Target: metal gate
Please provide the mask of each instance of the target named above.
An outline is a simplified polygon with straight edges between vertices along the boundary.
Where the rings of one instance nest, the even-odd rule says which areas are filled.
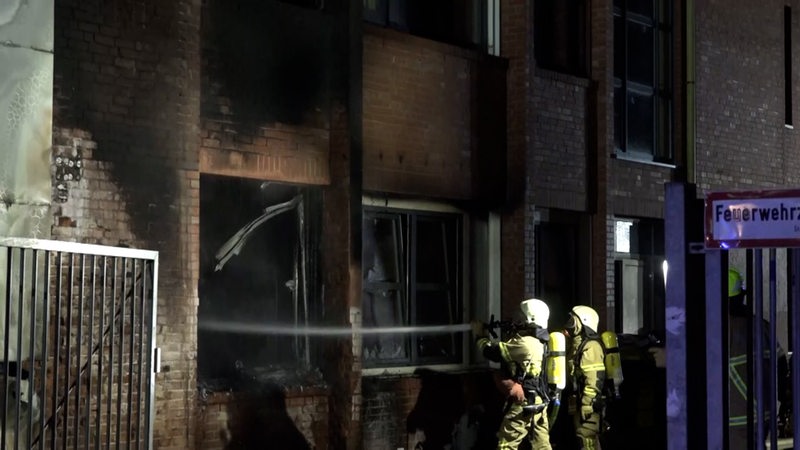
[[[779,359],[783,353],[778,344],[777,319],[778,289],[782,282],[787,309],[788,351],[800,352],[800,191],[780,191],[720,192],[707,195],[705,202],[696,198],[694,186],[671,182],[666,189],[666,244],[669,269],[667,284],[667,405],[669,449],[780,449],[795,448],[794,442],[800,441],[800,357],[791,357],[789,368],[791,397],[784,396],[779,408]],[[734,319],[731,310],[728,273],[735,250],[740,257],[738,270],[745,273],[748,301]],[[734,341],[747,344],[744,353],[732,353]],[[742,416],[732,417],[731,405],[735,398]],[[780,270],[777,263],[779,250],[786,260]],[[743,327],[730,328],[734,320]],[[734,426],[745,435],[732,433]]]
[[[156,297],[158,253],[150,251],[54,241],[0,238],[0,391],[0,449],[91,449],[109,448],[150,449],[153,441]]]

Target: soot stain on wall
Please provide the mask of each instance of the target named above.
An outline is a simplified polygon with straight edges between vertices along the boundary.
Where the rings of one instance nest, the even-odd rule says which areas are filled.
[[[272,0],[242,0],[234,2],[223,0],[208,0],[203,10],[203,48],[204,68],[203,117],[215,118],[233,113],[236,123],[245,131],[252,127],[275,122],[322,127],[328,127],[330,72],[332,57],[331,40],[334,16],[324,10],[312,9]],[[230,111],[220,106],[219,96],[230,100]]]
[[[132,230],[136,236],[160,247],[179,242],[179,187],[176,169],[197,167],[187,155],[198,119],[192,118],[191,79],[185,72],[193,68],[193,40],[197,41],[199,23],[187,21],[183,12],[188,6],[185,2],[164,2],[149,0],[131,6],[125,2],[71,1],[55,2],[55,105],[54,120],[59,126],[87,130],[97,143],[92,159],[109,163],[109,174],[123,195]],[[200,53],[198,41],[195,53]],[[73,30],[87,30],[81,34]]]

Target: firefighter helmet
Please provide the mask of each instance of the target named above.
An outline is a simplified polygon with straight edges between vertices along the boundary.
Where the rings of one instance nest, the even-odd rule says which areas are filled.
[[[572,308],[571,312],[581,323],[582,327],[587,328],[596,334],[599,324],[599,316],[595,310],[588,306],[582,305],[578,305]]]
[[[733,269],[728,269],[728,297],[736,297],[744,292],[743,285],[743,280],[741,274],[737,270]]]
[[[539,299],[533,298],[522,301],[520,305],[521,309],[525,316],[528,323],[533,323],[542,328],[546,329],[548,325],[549,313],[550,315],[549,308],[545,302]]]

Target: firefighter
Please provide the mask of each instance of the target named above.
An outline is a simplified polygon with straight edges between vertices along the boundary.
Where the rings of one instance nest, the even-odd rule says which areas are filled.
[[[567,353],[567,371],[572,381],[572,394],[569,400],[569,410],[573,415],[576,436],[579,447],[584,450],[600,449],[599,436],[602,422],[603,404],[603,392],[606,376],[603,347],[597,332],[599,317],[596,311],[587,306],[579,305],[572,308],[565,326],[565,334],[571,338]]]
[[[533,450],[548,450],[552,448],[549,439],[549,427],[547,415],[547,384],[543,376],[544,370],[543,362],[546,345],[549,340],[547,329],[549,309],[546,303],[538,299],[529,299],[522,302],[520,306],[525,316],[525,323],[512,328],[509,339],[494,343],[489,337],[486,325],[477,321],[472,321],[472,327],[478,349],[487,359],[501,364],[501,375],[497,381],[498,387],[506,398],[506,408],[497,436],[498,440],[497,449],[502,450],[516,449],[527,435]]]
[[[747,384],[748,356],[748,341],[752,335],[749,331],[754,317],[753,307],[749,304],[741,275],[736,269],[728,269],[729,327],[729,440],[731,450],[744,449],[748,447],[747,422],[747,406],[748,388]],[[766,438],[769,424],[772,415],[768,405],[770,381],[769,338],[769,323],[765,319],[762,324],[763,366],[763,386],[760,401],[765,402],[765,423],[761,424]],[[776,342],[777,358],[777,387],[778,400],[782,406],[791,404],[788,379],[788,364],[785,352],[780,345]]]

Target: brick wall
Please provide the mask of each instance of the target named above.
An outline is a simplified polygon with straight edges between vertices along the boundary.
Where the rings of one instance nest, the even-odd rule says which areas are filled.
[[[621,216],[663,218],[663,206],[665,189],[664,184],[672,180],[674,170],[671,168],[642,163],[623,160],[613,160],[610,165],[612,176],[612,181],[609,188],[609,193],[614,215]],[[613,239],[613,234],[609,237]]]
[[[203,9],[202,47],[203,63],[200,169],[204,173],[311,184],[326,184],[330,181],[328,165],[330,97],[328,86],[330,74],[331,35],[334,19],[321,11],[301,8],[275,1],[249,3],[246,7],[219,0],[204,2]]]
[[[536,69],[531,96],[531,104],[532,114],[529,122],[533,136],[533,143],[529,152],[528,162],[530,199],[536,206],[583,211],[587,209],[588,179],[587,132],[588,106],[587,101],[589,80],[540,69]]]
[[[476,53],[445,44],[386,29],[365,26],[363,66],[364,188],[368,190],[429,196],[443,198],[469,198],[471,194],[471,168],[472,152],[476,143],[472,135],[475,86],[477,73]]]
[[[410,377],[368,377],[363,380],[363,418],[364,424],[363,449],[393,449],[398,448],[413,449],[424,444],[424,447],[443,448],[453,443],[460,448],[494,448],[496,442],[494,437],[502,415],[503,403],[492,382],[488,372],[475,372],[468,374],[451,374],[422,370]]]
[[[257,397],[236,395],[229,392],[221,392],[211,393],[200,401],[198,409],[197,448],[203,450],[223,450],[229,448],[255,448],[249,445],[263,446],[270,442],[282,442],[289,448],[294,448],[291,443],[307,442],[314,450],[327,449],[329,444],[328,427],[328,390],[305,389],[301,392],[280,392],[287,397],[282,402],[280,398],[267,400]],[[253,421],[256,416],[259,420]]]
[[[197,240],[199,102],[200,85],[199,0],[92,2],[60,0],[55,2],[54,151],[68,147],[78,148],[85,168],[81,181],[71,183],[54,215],[53,238],[114,245],[129,245],[160,251],[157,344],[163,348],[162,373],[157,376],[155,446],[162,449],[193,448],[193,423],[195,395]]]
[[[698,194],[703,195],[710,190],[755,189],[797,183],[796,130],[785,129],[783,7],[788,2],[772,1],[755,3],[740,0],[723,4],[712,2],[701,2],[695,5],[697,17],[696,45],[698,68],[696,76],[697,102],[697,137],[696,141]],[[793,91],[793,115],[797,118],[798,89],[797,85],[798,49],[793,45],[794,86]],[[797,2],[790,2],[793,13],[793,29],[796,37],[799,9]]]
[[[609,182],[610,178],[609,157],[613,148],[613,21],[611,0],[590,1],[591,46],[590,51],[590,76],[592,81],[590,103],[592,129],[589,134],[590,150],[590,165],[594,170],[591,176],[595,185],[590,191],[589,210],[592,214],[591,223],[591,293],[592,303],[601,318],[600,328],[605,328],[606,303],[613,301],[613,289],[609,291],[609,285],[613,287],[613,279],[604,268],[609,267],[608,241],[613,238],[613,234],[608,234],[608,213],[613,210],[613,205],[609,205]]]
[[[532,246],[532,242],[525,242],[525,186],[526,166],[525,162],[528,138],[526,127],[528,111],[528,102],[526,97],[529,93],[530,57],[531,48],[529,48],[531,28],[529,19],[531,15],[529,2],[521,0],[510,0],[501,6],[501,56],[508,59],[507,92],[507,203],[502,215],[501,236],[502,267],[501,288],[501,315],[505,317],[518,309],[519,302],[523,298],[525,286],[525,275],[530,269],[525,266],[525,246]]]

